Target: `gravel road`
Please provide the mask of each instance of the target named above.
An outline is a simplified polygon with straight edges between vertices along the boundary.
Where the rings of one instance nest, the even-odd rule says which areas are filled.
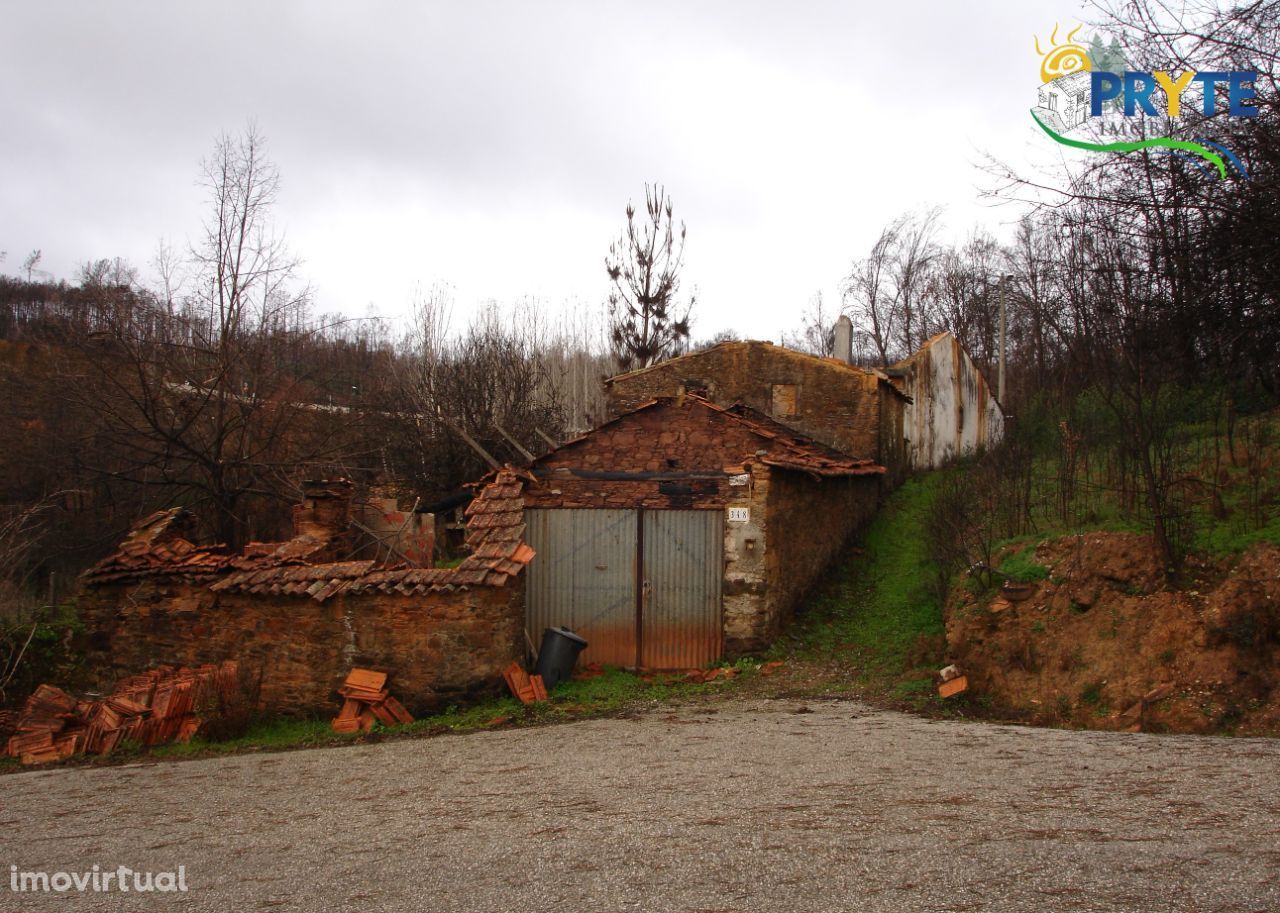
[[[0,777],[0,910],[571,911],[911,911],[986,910],[1275,911],[1280,907],[1280,742],[1058,731],[918,719],[849,702],[776,700],[661,709],[638,717],[354,747],[113,768],[52,770]],[[186,894],[15,894],[9,882],[12,864],[22,870],[82,872],[124,866],[155,873],[185,867]]]

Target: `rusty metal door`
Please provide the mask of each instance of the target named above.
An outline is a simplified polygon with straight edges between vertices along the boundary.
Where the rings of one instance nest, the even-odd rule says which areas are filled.
[[[526,626],[535,646],[540,647],[543,632],[546,627],[567,626],[589,641],[579,662],[634,667],[637,655],[636,626],[637,580],[636,570],[638,521],[636,510],[585,509],[531,509],[526,511],[527,541],[537,553],[527,568]]]
[[[642,596],[640,608],[640,665],[652,669],[685,669],[699,667],[720,658],[722,629],[721,586],[723,571],[723,519],[721,510],[646,510],[642,512]]]
[[[721,583],[723,572],[723,522],[722,511],[582,509],[531,509],[526,511],[527,539],[537,553],[527,568],[526,626],[533,643],[539,647],[545,627],[565,626],[582,635],[589,643],[580,662],[661,670],[694,668],[719,659],[721,652]]]

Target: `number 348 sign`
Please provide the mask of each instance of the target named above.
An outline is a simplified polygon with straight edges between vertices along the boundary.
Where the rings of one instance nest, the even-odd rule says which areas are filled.
[[[728,507],[728,518],[729,522],[745,523],[750,521],[750,510],[746,507]]]

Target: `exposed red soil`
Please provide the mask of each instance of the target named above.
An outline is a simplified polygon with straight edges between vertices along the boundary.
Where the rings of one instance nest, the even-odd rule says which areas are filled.
[[[1011,602],[989,592],[979,597],[959,587],[947,606],[948,656],[969,677],[969,699],[987,697],[994,710],[1046,724],[1066,724],[1091,728],[1183,732],[1280,733],[1280,546],[1260,543],[1236,561],[1190,563],[1182,588],[1168,588],[1148,536],[1097,532],[1042,542],[1035,550],[1035,561],[1049,568],[1050,577],[1030,586],[1026,599]]]

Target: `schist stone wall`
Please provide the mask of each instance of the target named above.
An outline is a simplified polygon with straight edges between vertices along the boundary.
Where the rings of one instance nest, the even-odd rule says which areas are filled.
[[[190,514],[182,508],[161,511],[138,524],[116,552],[86,572],[79,603],[90,641],[90,659],[104,683],[160,665],[196,665],[236,659],[242,669],[259,676],[263,709],[271,714],[332,714],[339,705],[336,690],[354,665],[389,672],[392,693],[417,713],[478,694],[499,692],[504,667],[523,655],[523,567],[534,555],[524,541],[522,482],[510,469],[497,473],[467,508],[471,554],[455,568],[436,568],[349,557],[351,484],[345,480],[309,481],[294,516],[295,538],[282,543],[252,543],[242,553],[192,543]],[[396,528],[411,528],[413,518],[403,518]]]
[[[805,598],[812,593],[830,567],[846,554],[856,533],[873,517],[880,499],[880,482],[873,476],[816,479],[797,473],[772,473],[767,486],[767,537],[769,544],[766,560],[769,585],[766,630],[758,636],[766,642],[775,638],[782,627],[791,621]]]
[[[335,596],[320,603],[313,598],[214,592],[205,584],[150,579],[133,585],[95,587],[84,594],[80,606],[93,634],[93,645],[104,659],[99,667],[104,682],[161,664],[192,665],[235,658],[245,668],[261,673],[261,701],[268,712],[295,715],[335,713],[338,706],[336,689],[354,665],[387,671],[392,692],[417,714],[477,695],[499,691],[502,667],[523,655],[521,586],[483,587],[410,596],[377,592]]]
[[[855,457],[871,459],[888,469],[885,479],[892,485],[900,481],[905,470],[902,412],[906,399],[882,374],[831,359],[814,357],[765,342],[729,342],[607,380],[607,397],[610,416],[623,414],[654,398],[678,396],[688,392],[703,392],[710,401],[726,406],[738,401],[820,442]]]

